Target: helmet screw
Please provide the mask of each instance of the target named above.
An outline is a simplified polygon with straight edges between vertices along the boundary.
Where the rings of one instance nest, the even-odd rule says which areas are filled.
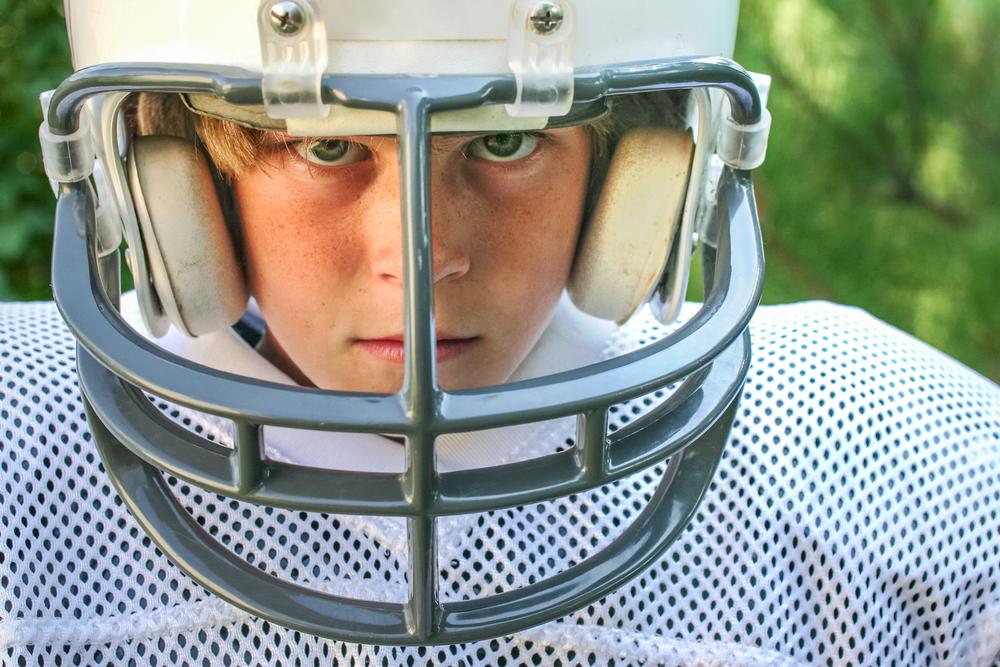
[[[297,33],[303,28],[305,21],[305,15],[300,5],[292,0],[281,0],[272,5],[269,13],[271,24],[274,30],[281,34],[291,36]]]
[[[553,2],[544,1],[537,4],[530,14],[528,18],[531,27],[536,34],[545,35],[555,32],[562,25],[564,17],[564,13],[561,6]]]

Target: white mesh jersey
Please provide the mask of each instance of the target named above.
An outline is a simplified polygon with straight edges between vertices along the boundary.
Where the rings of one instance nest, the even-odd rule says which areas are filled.
[[[1000,388],[927,346],[855,309],[811,303],[759,309],[752,325],[754,358],[729,444],[712,484],[690,525],[656,565],[607,598],[564,619],[510,637],[464,645],[424,648],[361,647],[308,636],[261,621],[210,596],[163,557],[129,516],[102,470],[81,409],[74,366],[74,343],[51,303],[0,306],[0,531],[0,663],[13,665],[108,664],[176,665],[339,664],[560,665],[1000,665]],[[473,597],[520,585],[565,569],[609,541],[642,509],[657,480],[659,468],[601,489],[549,503],[448,520],[441,525],[441,594],[446,599]],[[397,601],[405,592],[405,541],[394,522],[256,508],[174,482],[175,491],[209,532],[243,558],[278,576],[331,590]],[[614,355],[662,335],[663,328],[647,317],[635,320],[612,335],[605,353]],[[618,428],[657,400],[655,396],[620,405],[611,417]],[[174,412],[189,427],[225,441],[225,429],[201,417]],[[555,427],[544,436],[566,447],[565,435]]]

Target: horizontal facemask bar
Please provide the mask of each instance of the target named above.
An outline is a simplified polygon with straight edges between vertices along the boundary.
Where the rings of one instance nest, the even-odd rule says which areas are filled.
[[[303,468],[261,459],[260,425],[245,418],[236,419],[236,449],[230,449],[176,425],[156,409],[137,387],[130,385],[102,366],[85,348],[80,350],[79,364],[81,384],[94,412],[115,438],[152,465],[209,490],[263,504],[302,510],[345,513],[432,516],[472,512],[530,503],[579,491],[626,476],[678,452],[699,439],[718,420],[723,409],[737,395],[748,368],[749,342],[739,334],[710,364],[690,374],[668,399],[626,428],[606,436],[607,404],[578,414],[577,448],[538,458],[480,470],[445,472],[432,477],[428,501],[416,504],[411,473],[395,474]],[[706,248],[704,264],[707,287],[721,279],[728,293],[735,275],[746,275],[761,252],[746,178],[736,175],[722,184],[724,199],[717,212],[723,232],[718,252]],[[79,235],[61,230],[60,235],[82,244]],[[317,419],[311,428],[330,428]],[[73,254],[67,253],[61,262],[72,262]],[[744,249],[732,256],[728,249]],[[735,243],[727,237],[736,233]]]
[[[416,420],[403,397],[312,390],[254,381],[209,369],[165,353],[132,331],[107,304],[79,298],[61,298],[60,289],[83,289],[77,280],[54,275],[57,296],[66,317],[84,345],[101,361],[129,381],[169,400],[203,411],[260,424],[315,428],[316,415],[330,415],[323,429],[411,435]],[[455,393],[444,392],[429,384],[425,390],[435,396],[431,414],[421,415],[421,426],[439,433],[466,431],[582,413],[602,405],[632,398],[686,376],[707,363],[746,326],[760,292],[755,281],[709,299],[702,311],[669,338],[638,352],[585,368],[531,381]],[[641,91],[715,85],[738,91],[733,107],[752,120],[757,92],[746,72],[726,60],[704,59],[663,64],[641,64],[583,76],[577,93],[585,95],[601,81],[601,89],[615,95],[630,92],[629,83]],[[52,96],[50,124],[69,111],[76,111],[87,95],[113,90],[217,90],[227,98],[259,103],[247,79],[191,75],[185,86],[161,73],[109,74],[103,71],[93,73],[93,86],[85,87],[86,73],[77,73]],[[406,193],[404,210],[412,211],[410,222],[427,227],[422,233],[409,226],[410,242],[422,245],[405,255],[421,258],[414,268],[424,273],[409,284],[426,286],[408,293],[407,301],[412,312],[425,312],[428,322],[408,323],[411,343],[418,328],[432,341],[427,204],[425,182]],[[444,78],[420,82],[448,89],[440,106],[472,104],[474,99],[507,101],[497,90],[513,94],[509,79],[486,79],[448,83]],[[416,125],[401,136],[402,168],[421,176],[426,149],[417,138],[421,131]],[[437,102],[425,92],[411,95],[420,103],[409,111],[411,125],[423,123]],[[659,371],[640,378],[624,367],[648,357]],[[363,107],[385,105],[382,101],[347,96],[341,89],[336,98]],[[761,275],[760,258],[747,258],[753,267],[748,275]],[[433,344],[415,354],[434,354]],[[433,369],[433,364],[421,359],[419,367]],[[342,89],[361,84],[352,78]],[[65,117],[61,127],[66,130],[73,124]],[[422,90],[411,79],[409,89]],[[404,85],[395,79],[389,79],[396,88]],[[420,177],[402,180],[419,184]],[[466,93],[455,93],[461,82]],[[239,391],[249,385],[256,390]],[[71,208],[83,205],[78,199]]]
[[[214,95],[190,94],[181,96],[187,108],[193,113],[231,122],[253,129],[284,132],[292,136],[311,137],[324,136],[377,135],[395,135],[397,131],[395,113],[332,105],[328,117],[321,119],[275,119],[268,116],[264,107],[229,104]],[[576,103],[565,116],[524,118],[510,116],[504,105],[492,105],[471,109],[461,109],[437,113],[431,116],[431,130],[433,134],[454,134],[512,132],[565,127],[594,121],[608,112],[603,100],[591,103]]]
[[[114,92],[155,92],[211,95],[223,103],[253,108],[263,105],[260,74],[232,67],[203,68],[187,65],[140,64],[101,65],[78,71],[66,79],[49,97],[48,125],[54,135],[70,135],[78,128],[79,110],[85,100],[96,95]],[[759,92],[750,74],[734,61],[716,57],[670,59],[629,63],[577,70],[574,79],[574,110],[568,118],[580,113],[581,106],[596,102],[609,95],[709,87],[724,90],[732,103],[732,120],[742,125],[755,125],[761,121],[764,111]],[[407,89],[425,90],[432,112],[468,109],[484,104],[509,104],[515,97],[514,77],[490,75],[407,76],[329,74],[323,78],[323,101],[352,108],[381,110],[396,113]],[[563,124],[551,118],[550,123]]]
[[[425,550],[419,564],[411,567],[411,590],[415,591],[408,604],[394,604],[341,597],[273,578],[228,552],[193,519],[176,499],[163,476],[123,447],[109,446],[108,434],[97,433],[95,438],[110,475],[130,509],[163,552],[212,593],[254,615],[306,633],[351,642],[402,645],[450,644],[499,636],[553,620],[607,595],[649,566],[671,544],[690,519],[712,477],[729,431],[737,404],[734,398],[716,424],[704,436],[698,446],[689,447],[671,460],[653,497],[633,524],[603,550],[563,572],[523,588],[474,600],[441,604],[434,593],[437,574],[433,549]],[[414,554],[413,523],[421,521],[426,542],[434,536],[426,534],[433,524],[424,518],[410,521],[410,553]]]

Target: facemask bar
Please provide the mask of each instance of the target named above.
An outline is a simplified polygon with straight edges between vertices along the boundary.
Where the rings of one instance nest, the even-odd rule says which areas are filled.
[[[137,388],[107,371],[85,347],[79,361],[84,392],[103,421],[113,429],[114,436],[149,462],[208,490],[258,503],[300,510],[365,514],[377,509],[380,514],[406,516],[415,513],[406,496],[401,476],[299,468],[292,477],[280,463],[237,463],[231,450],[197,436],[163,418]],[[528,462],[510,463],[485,475],[476,471],[456,471],[439,475],[436,499],[425,511],[437,515],[484,511],[492,508],[525,504],[584,490],[593,485],[595,477],[608,482],[632,473],[689,445],[719,416],[719,405],[736,395],[742,379],[736,371],[742,364],[743,350],[738,338],[722,348],[713,363],[690,373],[684,384],[646,417],[608,437],[604,455],[586,454],[586,460],[606,462],[600,467],[581,465],[572,449]],[[749,275],[748,259],[759,258],[759,237],[745,231],[732,242],[725,238],[719,258],[706,257],[706,276],[732,284],[736,275]],[[726,220],[723,230],[749,226],[753,212],[746,181],[738,179],[727,182],[727,200],[738,202],[720,213]],[[580,439],[583,448],[598,446],[605,409],[618,400],[592,405],[580,399],[583,408],[571,414],[583,414]],[[67,273],[84,267],[70,263],[83,252],[67,250],[67,242],[85,243],[78,235],[59,234],[56,271]],[[738,283],[723,295],[717,289],[707,307],[724,313],[734,308],[733,299],[744,294]],[[247,417],[236,419],[239,443],[252,443],[257,430]],[[650,392],[685,376],[670,372],[636,391],[635,396]],[[518,392],[549,392],[545,385],[532,381],[502,386]],[[350,414],[339,421],[317,419],[303,428],[337,430]],[[336,394],[275,385],[297,398]],[[60,298],[84,298],[91,290],[83,285],[73,292],[63,291]],[[244,393],[273,388],[265,383],[239,378],[249,384]],[[671,361],[670,348],[641,358]],[[77,208],[71,195],[59,207],[72,216]],[[355,394],[360,403],[364,396],[377,406],[388,397]],[[449,403],[459,397],[469,400],[477,395],[470,393],[446,394]],[[249,477],[234,475],[234,469],[247,471],[253,467],[261,471]],[[616,369],[597,376],[612,379],[622,372]],[[502,392],[487,394],[489,401],[502,400]],[[727,252],[728,246],[747,248],[735,255]],[[696,343],[700,329],[682,347]],[[641,356],[664,340],[638,351]],[[481,409],[476,421],[489,415]],[[72,229],[64,219],[60,228]],[[219,381],[234,377],[221,373]],[[191,408],[209,411],[195,403]]]
[[[735,170],[725,175],[719,217],[720,242],[705,255],[706,303],[702,310],[674,334],[644,349],[593,366],[527,382],[453,393],[441,391],[436,384],[429,206],[429,116],[433,111],[512,101],[512,81],[486,77],[410,78],[329,76],[324,83],[325,96],[337,104],[397,112],[403,208],[406,372],[402,391],[392,396],[309,390],[249,380],[199,366],[160,350],[131,330],[118,314],[99,276],[118,268],[95,254],[92,194],[82,181],[61,185],[52,286],[64,316],[80,341],[79,368],[87,414],[110,476],[138,519],[166,553],[208,589],[259,616],[311,633],[351,641],[403,644],[449,643],[499,635],[555,618],[603,596],[648,565],[683,528],[708,484],[726,438],[750,355],[746,326],[759,298],[763,259],[749,173]],[[611,481],[674,455],[660,488],[636,523],[605,550],[561,574],[528,587],[482,599],[446,605],[437,602],[434,517],[546,500]],[[254,502],[303,510],[408,516],[410,539],[410,602],[404,606],[339,598],[266,577],[213,542],[177,504],[157,467],[212,491]],[[260,425],[406,435],[408,469],[400,476],[295,468],[260,460]],[[260,80],[247,72],[166,71],[138,66],[97,68],[75,74],[52,97],[49,126],[53,135],[72,134],[81,104],[90,95],[116,91],[211,92],[231,103],[260,104]],[[578,449],[493,469],[437,474],[433,448],[436,435],[553,418],[579,414]],[[625,65],[576,75],[576,101],[593,102],[604,95],[717,85],[729,93],[736,122],[756,123],[762,111],[752,81],[737,65],[718,59]],[[145,390],[190,408],[234,419],[236,452],[209,442],[167,421],[141,394]],[[607,437],[607,407],[687,377],[674,396],[632,427]],[[636,365],[666,369],[642,375]]]
[[[125,378],[171,400],[231,418],[246,417],[282,426],[313,428],[315,414],[330,413],[330,397],[338,407],[350,409],[330,428],[338,430],[408,434],[413,422],[389,401],[371,395],[297,390],[261,382],[254,384],[295,395],[295,399],[279,406],[270,405],[257,393],[247,397],[227,391],[244,385],[226,381],[227,376],[171,356],[171,365],[156,362],[163,353],[124,326],[114,324],[115,316],[96,307],[110,327],[86,321],[84,304],[66,302],[66,315],[83,342],[105,364]],[[442,392],[441,411],[448,421],[439,432],[454,432],[532,421],[581,412],[603,403],[620,401],[652,390],[666,375],[659,375],[635,388],[631,379],[612,372],[643,356],[658,356],[674,379],[685,376],[714,357],[724,346],[689,341],[683,352],[694,353],[681,363],[681,354],[657,355],[666,345],[649,347],[637,357],[624,357],[590,367],[582,375],[599,374],[605,384],[595,390],[593,400],[578,401],[566,396],[581,394],[580,372],[566,372],[537,381],[452,393]],[[260,95],[245,72],[209,73],[195,69],[169,78],[160,68],[128,68],[105,67],[72,76],[52,98],[54,132],[70,133],[75,112],[85,97],[113,90],[212,92],[230,101],[259,105]],[[748,118],[761,111],[752,81],[738,65],[717,58],[626,66],[579,75],[578,91],[588,103],[603,95],[702,86],[719,86],[735,95],[734,116]],[[460,108],[487,101],[505,102],[513,89],[507,79],[456,77],[395,79],[380,77],[398,88],[419,85],[444,88],[445,99],[429,108]],[[372,77],[329,77],[328,91],[345,105],[394,111],[396,105],[364,95]],[[673,344],[692,338],[704,339],[706,320],[718,314],[708,306],[674,335]],[[96,344],[102,336],[122,334],[130,343],[127,353],[106,354]],[[726,322],[738,331],[745,327],[753,307],[736,307]],[[755,304],[753,291],[742,290],[733,303]],[[486,410],[478,397],[487,397],[502,409]],[[537,392],[540,383],[557,389],[541,399]],[[204,373],[197,384],[182,380],[189,372]],[[222,404],[215,397],[228,394],[232,397]],[[523,419],[508,416],[511,410],[524,415]],[[183,366],[182,376],[170,369]],[[466,90],[464,97],[452,93],[456,90]],[[396,100],[390,93],[381,98]]]

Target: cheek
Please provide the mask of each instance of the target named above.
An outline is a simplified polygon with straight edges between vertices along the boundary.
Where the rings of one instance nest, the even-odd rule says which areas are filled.
[[[516,284],[524,284],[525,290],[560,291],[565,285],[574,254],[580,225],[580,212],[571,200],[561,202],[556,199],[547,202],[547,206],[510,207],[498,215],[501,226],[492,237],[490,264]]]
[[[508,334],[507,346],[516,357],[526,352],[540,334],[567,282],[578,240],[589,173],[589,147],[585,144],[573,150],[560,153],[559,158],[531,172],[498,178],[480,175],[480,188],[469,188],[481,198],[479,210],[486,211],[486,218],[476,221],[481,225],[479,266],[486,272],[487,296]]]
[[[346,249],[352,246],[351,226],[343,223],[344,216],[333,216],[330,211],[346,209],[350,198],[331,189],[321,195],[309,191],[321,189],[315,185],[298,183],[294,180],[257,171],[239,179],[235,185],[236,198],[249,267],[252,273],[283,271],[293,276],[299,273],[315,275],[348,263],[339,261],[343,253],[331,252],[331,248]],[[338,203],[337,198],[347,200]]]
[[[489,231],[489,265],[505,271],[516,281],[534,283],[535,287],[561,290],[564,286],[575,250],[581,223],[588,171],[587,155],[553,161],[537,173],[503,179],[493,179],[480,190],[484,199],[483,209],[490,212],[492,220],[486,227]]]
[[[351,237],[351,225],[337,224],[337,218],[329,213],[336,207],[326,204],[330,197],[306,196],[311,184],[291,183],[282,176],[258,173],[247,174],[235,184],[236,199],[243,232],[243,247],[249,284],[252,293],[266,313],[272,326],[296,338],[287,342],[295,347],[298,332],[322,321],[326,304],[336,311],[338,291],[329,289],[331,285],[343,285],[351,282],[356,263],[350,260],[356,252],[356,240]],[[298,341],[308,346],[310,341]]]

